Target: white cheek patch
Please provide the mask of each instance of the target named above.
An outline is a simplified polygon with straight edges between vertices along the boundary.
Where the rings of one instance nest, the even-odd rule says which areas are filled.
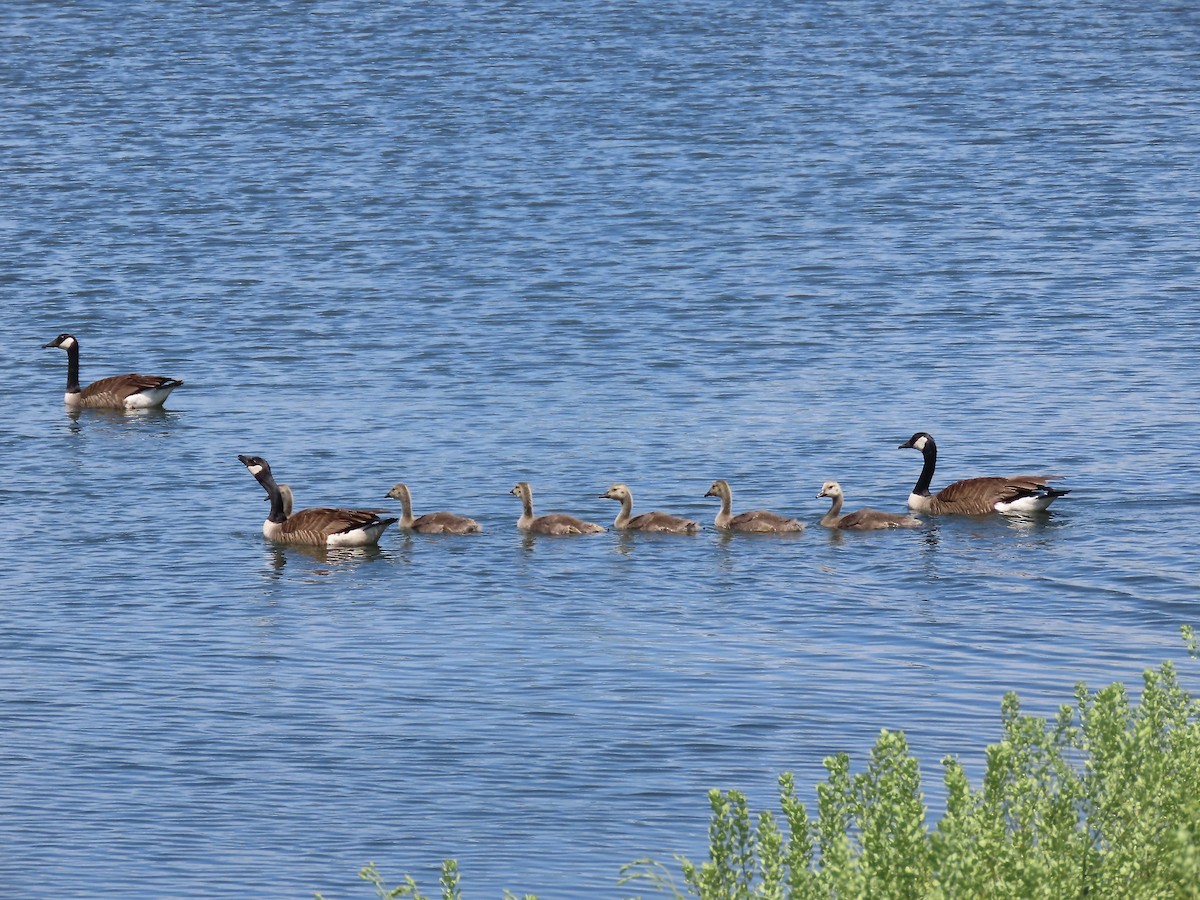
[[[251,474],[257,477],[263,470],[262,466],[255,464],[247,467]]]
[[[925,449],[927,441],[926,437],[921,437],[913,444],[914,448],[915,448],[921,451]]]
[[[76,346],[77,342],[73,337],[71,337],[62,342],[59,346],[63,349],[68,349]]]

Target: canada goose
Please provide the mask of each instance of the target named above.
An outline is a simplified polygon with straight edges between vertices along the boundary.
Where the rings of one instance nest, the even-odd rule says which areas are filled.
[[[415,519],[412,514],[411,497],[409,489],[405,483],[396,483],[385,496],[400,501],[402,508],[402,515],[398,523],[398,528],[425,534],[466,534],[479,533],[483,530],[477,520],[447,512],[439,512],[427,513]]]
[[[567,514],[549,514],[534,518],[532,507],[532,490],[529,482],[518,482],[510,492],[521,499],[524,510],[516,525],[520,529],[532,533],[552,535],[572,535],[604,532],[606,529],[599,525],[587,522]]]
[[[381,518],[378,510],[329,508],[310,508],[291,513],[292,493],[290,488],[276,483],[266,460],[258,456],[239,455],[238,459],[251,473],[265,490],[271,503],[271,510],[263,526],[263,537],[276,542],[331,547],[354,547],[375,545],[386,528],[396,522],[398,518]]]
[[[600,498],[621,501],[621,509],[614,522],[614,529],[626,530],[688,534],[697,532],[700,527],[698,522],[657,511],[631,516],[633,498],[629,487],[621,482],[611,486]]]
[[[174,389],[183,384],[182,380],[159,376],[150,376],[131,373],[100,379],[81,389],[79,382],[79,343],[76,337],[68,333],[63,333],[42,348],[61,348],[67,352],[68,360],[67,386],[64,401],[68,406],[80,408],[106,408],[147,409],[161,406]]]
[[[1046,482],[1061,477],[1056,475],[1021,475],[1010,477],[977,477],[954,482],[931,496],[929,488],[934,474],[937,458],[937,448],[932,436],[925,432],[917,432],[907,441],[899,445],[898,449],[914,448],[922,452],[924,460],[922,471],[908,499],[908,507],[914,511],[935,514],[955,514],[980,515],[994,513],[1027,513],[1045,510],[1055,499],[1070,492],[1050,487]]]
[[[761,533],[782,533],[799,532],[804,529],[804,524],[794,518],[789,518],[767,510],[757,510],[741,513],[734,517],[731,512],[732,502],[732,492],[727,481],[721,479],[714,481],[705,495],[719,498],[721,502],[720,510],[715,517],[714,524],[717,529],[734,532]]]
[[[910,515],[886,513],[868,508],[864,508],[843,516],[839,516],[844,500],[844,495],[840,484],[835,481],[826,481],[816,496],[818,498],[827,497],[832,499],[832,506],[819,522],[822,526],[847,530],[873,530],[904,527],[921,527],[922,521]]]

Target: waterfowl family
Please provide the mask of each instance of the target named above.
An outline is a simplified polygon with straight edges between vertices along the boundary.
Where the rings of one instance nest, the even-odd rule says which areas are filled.
[[[588,522],[567,514],[549,514],[538,517],[533,516],[532,501],[532,490],[529,482],[518,482],[510,492],[522,500],[523,512],[517,523],[517,528],[531,533],[553,535],[568,535],[597,533],[606,531],[602,526]]]
[[[402,514],[398,523],[398,528],[424,534],[467,534],[480,533],[482,529],[479,523],[471,518],[444,511],[428,513],[417,518],[413,517],[410,491],[405,483],[397,483],[388,492],[386,496],[399,501],[402,507]]]
[[[804,525],[798,520],[765,510],[757,510],[741,513],[736,516],[732,515],[732,493],[728,482],[722,479],[714,481],[705,495],[719,498],[721,503],[720,509],[715,518],[714,523],[716,529],[733,532],[758,533],[793,533],[803,531]]]
[[[819,524],[826,527],[847,530],[873,530],[903,527],[921,527],[921,520],[909,515],[888,513],[866,508],[855,511],[844,516],[840,515],[844,500],[843,490],[838,482],[826,480],[816,498],[829,497],[832,501],[831,508],[821,519]]]
[[[898,449],[914,448],[922,452],[924,461],[922,471],[908,499],[908,507],[914,511],[935,514],[953,514],[980,515],[994,513],[1027,513],[1045,510],[1055,499],[1064,495],[1070,491],[1050,487],[1047,482],[1061,476],[1053,475],[1021,475],[1010,477],[979,477],[956,481],[932,495],[929,488],[934,474],[937,458],[937,447],[931,435],[925,432],[917,432],[907,441],[899,445]]]
[[[161,376],[151,376],[132,373],[104,378],[81,388],[79,381],[79,341],[73,334],[63,333],[42,348],[59,348],[66,351],[68,359],[67,386],[64,401],[68,406],[79,408],[149,409],[161,406],[174,389],[183,384],[182,380]]]
[[[599,495],[601,499],[611,499],[621,502],[621,508],[614,522],[614,529],[623,530],[688,534],[697,532],[700,527],[698,522],[661,512],[655,511],[632,516],[632,493],[628,486],[622,483],[613,484],[604,494]]]
[[[266,460],[259,456],[238,455],[238,458],[265,490],[271,503],[271,510],[263,526],[263,536],[274,542],[330,547],[357,547],[375,545],[388,526],[398,521],[397,518],[381,518],[379,510],[332,508],[310,508],[291,513],[291,489],[276,483]]]

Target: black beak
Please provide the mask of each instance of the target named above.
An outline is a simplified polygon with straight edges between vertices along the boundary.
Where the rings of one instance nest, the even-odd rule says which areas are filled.
[[[42,349],[48,348],[52,348],[57,346],[57,341],[52,341],[42,345]]]
[[[913,448],[913,444],[911,439],[899,445],[897,449],[906,449]]]

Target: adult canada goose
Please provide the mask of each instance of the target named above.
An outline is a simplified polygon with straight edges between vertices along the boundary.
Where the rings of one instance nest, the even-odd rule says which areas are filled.
[[[847,530],[873,530],[904,527],[921,527],[922,521],[910,515],[888,513],[866,508],[855,511],[844,516],[840,515],[844,500],[844,495],[840,484],[835,481],[826,481],[816,496],[818,498],[827,497],[832,499],[831,509],[821,518],[819,524],[826,527]]]
[[[59,348],[66,351],[68,359],[67,388],[63,401],[69,406],[77,408],[107,408],[146,409],[160,407],[175,388],[183,384],[182,380],[161,376],[151,376],[131,373],[103,378],[81,389],[79,381],[79,341],[74,335],[63,333],[42,348]]]
[[[599,525],[587,522],[567,514],[551,514],[535,517],[532,510],[532,490],[529,482],[519,482],[513,488],[510,493],[520,498],[523,506],[523,512],[517,523],[517,528],[531,533],[553,535],[572,535],[604,532],[606,529]]]
[[[386,528],[396,522],[397,518],[381,518],[379,510],[332,508],[310,508],[291,513],[292,499],[291,489],[276,483],[266,460],[258,456],[239,455],[238,459],[251,473],[265,490],[271,503],[271,510],[263,526],[263,536],[274,542],[330,547],[355,547],[375,545]]]
[[[931,495],[930,488],[937,460],[937,448],[932,436],[925,432],[917,432],[907,441],[899,445],[899,449],[915,448],[921,451],[924,459],[922,471],[908,499],[908,507],[914,511],[935,514],[954,514],[981,515],[993,513],[1027,513],[1045,510],[1055,499],[1070,492],[1050,487],[1047,482],[1060,477],[1056,475],[1020,475],[1009,477],[977,477],[954,482]]]
[[[479,523],[474,519],[442,511],[425,514],[417,518],[413,518],[410,491],[405,483],[396,483],[385,496],[400,501],[402,508],[402,515],[398,523],[398,528],[424,534],[467,534],[480,533],[482,529]]]
[[[697,532],[700,527],[698,522],[657,511],[631,516],[633,499],[630,489],[624,483],[618,483],[611,486],[600,498],[616,500],[623,504],[614,522],[614,529],[624,530],[686,534]]]
[[[720,479],[714,481],[705,495],[719,498],[721,502],[720,510],[715,517],[714,524],[717,529],[733,532],[758,533],[791,533],[803,531],[804,525],[798,520],[765,510],[757,510],[741,513],[736,516],[732,515],[732,491],[727,481]]]

